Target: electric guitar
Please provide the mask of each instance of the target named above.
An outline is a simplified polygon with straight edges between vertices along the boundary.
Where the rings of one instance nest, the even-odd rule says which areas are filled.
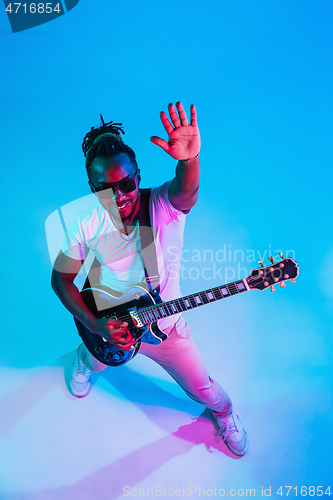
[[[262,290],[269,288],[274,291],[274,285],[280,283],[280,287],[285,287],[285,281],[290,280],[293,284],[298,274],[298,266],[292,258],[285,258],[280,254],[282,260],[273,264],[273,258],[269,257],[271,264],[263,268],[263,261],[258,261],[262,267],[252,270],[251,274],[246,278],[220,286],[165,302],[163,302],[158,294],[154,294],[145,289],[145,284],[141,283],[129,288],[125,293],[119,296],[107,287],[102,285],[98,285],[83,289],[81,295],[85,303],[92,313],[98,318],[107,317],[128,322],[128,329],[135,339],[131,350],[121,350],[102,337],[89,331],[85,326],[80,332],[83,342],[91,353],[101,362],[107,365],[116,366],[124,364],[133,358],[138,352],[142,342],[150,344],[161,344],[168,336],[158,327],[158,321],[163,318],[187,311],[228,297],[238,295],[253,289]]]

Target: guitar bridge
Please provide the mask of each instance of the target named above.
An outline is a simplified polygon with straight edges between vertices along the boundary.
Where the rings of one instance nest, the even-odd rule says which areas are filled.
[[[127,311],[129,312],[132,319],[134,323],[135,327],[143,327],[144,325],[139,316],[136,308],[132,307],[134,308],[131,308]]]

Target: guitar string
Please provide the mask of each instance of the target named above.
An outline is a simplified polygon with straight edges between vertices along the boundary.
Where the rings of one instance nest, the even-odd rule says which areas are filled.
[[[203,305],[220,300],[226,296],[221,295],[220,288],[229,287],[232,285],[235,285],[239,282],[234,282],[226,285],[221,285],[220,287],[216,287],[183,297],[179,297],[175,299],[166,302],[154,304],[138,309],[139,313],[143,314],[152,312],[160,307],[164,306],[164,310],[167,312],[166,316],[158,317],[156,319],[160,319],[181,313],[199,306]],[[124,321],[128,320],[132,320],[132,315],[125,315],[118,318]],[[183,301],[185,309],[185,311],[182,307],[179,302],[180,312],[177,308],[175,302]],[[195,301],[195,296],[196,296],[200,297],[202,303]],[[210,299],[207,295],[208,293],[212,293],[214,300]],[[218,292],[222,297],[216,297]],[[187,300],[190,306],[189,308],[185,301],[186,301]],[[169,314],[169,310],[170,308],[173,314]],[[237,293],[241,293],[237,288],[236,289]],[[176,310],[171,308],[173,304]]]
[[[176,299],[167,302],[163,302],[168,313],[168,307],[173,302],[183,300],[186,310],[188,310],[184,299],[188,299],[190,305],[190,309],[216,301],[226,297],[221,294],[220,288],[227,286],[234,285],[238,293],[240,293],[236,286],[236,282],[233,282],[226,285],[222,285],[221,287],[216,287],[194,294],[184,297],[180,297]],[[149,312],[150,309],[156,309],[162,304],[154,304],[140,309],[140,311],[145,312]],[[118,319],[123,321],[130,322],[134,322],[132,317],[130,314],[126,314],[123,316],[119,316]],[[142,332],[140,336],[136,337],[132,345],[135,347],[143,336],[146,335],[146,332]],[[213,292],[214,300],[210,300],[207,296],[207,292]],[[201,303],[197,303],[195,300],[195,294],[201,298]],[[220,299],[215,297],[215,294],[218,291],[222,297]],[[195,305],[192,305],[190,299],[193,299]],[[204,302],[203,297],[205,297],[208,302]],[[174,314],[185,312],[181,310]],[[146,326],[152,323],[145,323]],[[167,317],[172,315],[167,314]],[[253,277],[252,281],[256,279]],[[161,319],[160,317],[156,319]],[[182,309],[181,305],[179,304],[181,308]]]
[[[187,299],[190,305],[190,309],[216,301],[226,297],[222,295],[220,289],[224,287],[228,287],[234,285],[238,293],[240,293],[236,286],[238,283],[244,280],[239,280],[238,282],[234,282],[209,289],[196,293],[198,294],[191,294],[185,297],[181,297],[165,302],[161,304],[155,304],[139,309],[143,312],[148,312],[153,309],[156,309],[163,304],[165,306],[164,308],[168,313],[168,307],[172,309],[170,305],[171,303],[175,303],[177,301],[183,300],[185,306],[185,310],[189,310],[188,309],[185,303],[185,299]],[[251,276],[247,277],[246,279],[249,284],[259,279],[263,280],[266,279],[270,279],[265,274],[257,277]],[[132,321],[134,325],[133,317],[129,314],[125,314],[125,316],[121,316],[117,319],[129,322]],[[146,333],[142,332],[140,336],[135,338],[135,342],[131,345],[135,346],[138,342]],[[209,292],[213,293],[214,300],[210,300],[207,296],[208,291]],[[201,304],[195,301],[195,295],[199,296],[201,299]],[[185,312],[182,310],[180,311],[174,312],[174,314],[167,314],[167,317],[180,313]],[[214,291],[218,291],[221,295],[221,298],[216,298]],[[208,302],[203,301],[204,297]],[[193,299],[194,305],[192,304],[191,299]],[[145,323],[146,326],[152,323]],[[180,302],[179,304],[181,309],[182,309]],[[163,317],[158,319],[162,319]]]
[[[215,287],[214,289],[210,289],[197,293],[199,294],[192,294],[188,296],[184,297],[188,299],[190,297],[194,299],[194,297],[196,295],[200,296],[202,300],[202,295],[200,294],[207,294],[207,292],[214,290],[218,290],[221,295],[221,298],[225,298],[221,293],[219,289],[220,287]],[[209,300],[206,295],[207,302],[205,303],[203,299],[201,303],[202,304],[196,304],[198,303],[194,300],[194,304],[195,302],[196,306],[191,305],[191,309],[192,309],[201,305],[206,305],[204,304],[214,302],[219,299],[214,298],[214,300],[213,301]],[[145,334],[145,332],[143,332],[140,336],[135,338],[135,342],[133,342],[132,346],[135,346],[138,342]],[[153,308],[157,307],[162,304],[155,304],[154,305],[146,307],[147,308],[141,308],[141,312],[143,309],[147,311],[151,308]],[[164,303],[163,304],[169,304],[172,302],[178,301],[181,299],[185,300],[183,296],[178,298]],[[179,313],[184,312],[183,310],[180,312],[179,310],[178,313]],[[126,318],[126,316],[122,317],[121,318],[121,319]],[[185,304],[186,311],[187,310],[188,310],[186,306]],[[237,289],[238,293],[240,293],[239,289],[238,291]],[[129,316],[131,320],[133,318]],[[234,284],[236,283],[231,283]],[[224,286],[226,285],[221,285]],[[213,295],[215,298],[214,294]]]
[[[232,287],[232,285],[236,286],[239,282],[233,282],[228,284],[213,288],[183,297],[179,297],[175,299],[161,303],[153,304],[136,310],[142,315],[151,313],[164,305],[163,310],[166,311],[166,316],[158,317],[156,319],[161,319],[175,315],[202,305],[217,301],[227,297],[227,296],[222,295],[220,289],[224,287]],[[129,314],[124,314],[126,315],[119,316],[118,319],[124,321],[132,321],[133,317]],[[202,303],[195,301],[195,296],[200,297]],[[210,299],[207,295],[208,293],[212,293],[214,300]],[[258,278],[249,277],[248,281],[254,281]],[[185,311],[182,307],[180,300],[184,303]],[[236,289],[237,293],[242,293],[237,288]],[[221,295],[221,297],[216,297],[217,293]],[[178,310],[176,302],[178,302],[178,306],[181,310]],[[185,303],[186,299],[190,307]],[[169,309],[171,309],[172,314],[169,313]],[[144,323],[148,325],[150,323]],[[174,308],[172,308],[173,304]]]
[[[173,315],[180,314],[188,310],[219,300],[224,297],[220,291],[218,286],[214,288],[210,289],[183,297],[176,298],[170,301],[155,304],[141,308],[137,311],[142,314],[141,315],[149,313],[153,314],[153,311],[156,310],[163,305],[167,313],[166,316],[162,315],[162,317],[153,318],[152,322],[161,319],[165,317],[169,317]],[[118,317],[119,320],[126,321],[133,321],[131,314],[126,314]],[[174,303],[181,300],[184,302],[185,311],[182,307],[180,303],[179,304],[180,312]],[[214,299],[212,300],[207,297],[208,292],[214,293],[213,294]],[[197,303],[195,300],[195,295],[201,298],[201,303]],[[217,292],[221,294],[221,298],[216,298],[215,296]],[[185,302],[186,298],[188,302],[190,307],[189,308]],[[172,303],[177,310],[172,309]],[[149,321],[148,323],[143,323],[148,326],[150,323]],[[172,313],[171,315],[168,309],[171,309]]]
[[[232,295],[224,296],[220,293],[220,288],[227,287],[231,285],[235,286],[238,293],[242,293],[236,287],[237,282],[233,282],[228,284],[217,287],[200,292],[184,297],[180,297],[171,301],[166,302],[162,303],[168,305],[172,302],[178,301],[182,299],[193,299],[196,306],[193,306],[190,301],[191,309],[198,307],[207,303],[214,302],[221,299],[214,298],[214,300],[209,300],[206,295],[206,299],[209,301],[205,303],[203,299],[200,305],[194,299],[196,295],[200,296],[202,299],[202,294],[206,294],[204,296],[209,292],[216,291],[218,290],[221,295],[221,298],[226,298]],[[142,311],[149,311],[149,309],[157,308],[160,304],[154,304],[154,305],[139,309]],[[135,342],[131,345],[135,346],[138,342],[145,334],[145,331],[138,337],[136,337]],[[252,282],[257,280],[258,278],[249,276],[251,277],[246,278],[248,282],[250,281]],[[265,276],[260,276],[261,279],[270,279]],[[183,310],[181,312],[179,311],[177,313],[185,312]],[[185,304],[186,310],[188,310],[186,305]],[[128,317],[131,319],[133,318],[130,316]],[[215,297],[214,292],[213,295]],[[149,323],[145,324],[148,325]],[[123,317],[126,318],[126,316]],[[158,318],[161,319],[163,318]]]

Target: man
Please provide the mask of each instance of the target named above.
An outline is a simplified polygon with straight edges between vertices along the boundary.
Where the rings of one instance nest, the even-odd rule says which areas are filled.
[[[107,318],[97,319],[87,307],[73,282],[91,249],[101,265],[100,283],[122,294],[131,286],[145,279],[138,226],[138,212],[140,204],[140,173],[133,150],[123,142],[120,133],[124,133],[119,124],[105,124],[103,120],[100,128],[92,128],[83,141],[83,148],[90,188],[96,196],[96,205],[80,213],[69,226],[66,239],[54,266],[52,277],[52,287],[66,308],[73,314],[79,333],[86,329],[108,340],[119,349],[130,350],[134,340],[125,322]],[[161,112],[161,119],[169,138],[168,142],[154,135],[150,140],[178,161],[175,178],[157,188],[152,189],[149,204],[151,222],[154,232],[160,284],[160,292],[163,302],[180,296],[179,280],[180,256],[183,243],[183,234],[186,215],[196,203],[198,194],[200,166],[199,162],[200,138],[195,107],[191,105],[191,123],[189,124],[182,103],[176,102],[177,111],[173,104],[169,105],[170,122],[165,112]],[[160,364],[176,381],[192,399],[207,406],[211,411],[219,427],[222,439],[234,454],[242,457],[248,449],[248,438],[227,394],[207,373],[197,348],[190,335],[189,328],[180,314],[160,320],[159,325],[169,337],[159,345],[142,344],[140,352]],[[70,380],[71,390],[76,397],[85,397],[91,389],[90,377],[91,371],[99,371],[107,367],[97,360],[82,343],[78,348],[73,364]],[[175,245],[178,252],[176,263],[174,257]],[[173,253],[168,251],[170,244],[173,248]],[[173,279],[176,269],[177,279]]]

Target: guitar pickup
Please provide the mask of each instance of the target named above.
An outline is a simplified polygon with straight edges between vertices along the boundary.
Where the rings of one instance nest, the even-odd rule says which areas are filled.
[[[139,316],[136,308],[131,308],[128,310],[132,319],[134,323],[135,327],[143,327],[144,325]]]

